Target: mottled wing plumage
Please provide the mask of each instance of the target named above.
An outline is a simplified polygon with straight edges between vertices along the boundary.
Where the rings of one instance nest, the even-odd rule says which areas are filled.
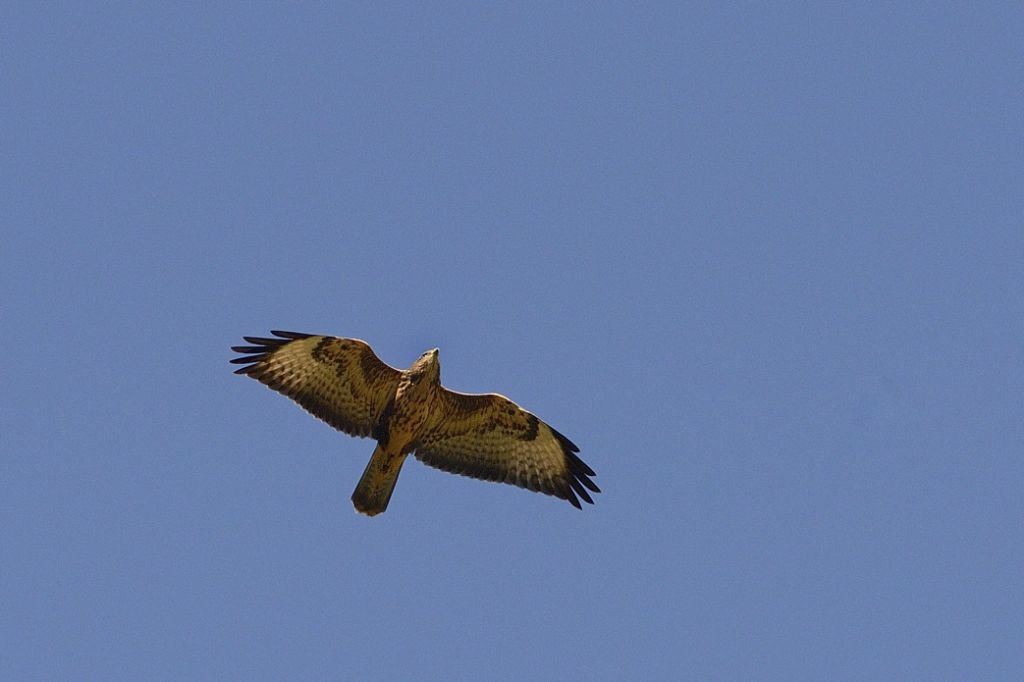
[[[485,480],[508,483],[561,498],[580,508],[578,497],[589,503],[594,502],[587,490],[601,492],[589,477],[596,474],[575,454],[580,450],[564,436],[507,398],[496,394],[472,395],[441,389],[427,432],[417,441],[415,456],[428,465],[446,471]]]
[[[294,400],[309,412],[336,428],[354,436],[370,436],[401,378],[401,372],[382,362],[365,342],[355,339],[311,335],[292,332],[271,331],[278,338],[242,337],[252,346],[236,346],[231,349],[245,355],[230,362],[245,365],[235,373],[247,375]]]

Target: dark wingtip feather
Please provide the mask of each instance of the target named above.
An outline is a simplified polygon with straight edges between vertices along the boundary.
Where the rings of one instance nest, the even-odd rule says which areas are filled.
[[[548,425],[548,426],[553,434],[563,447],[563,449],[573,453],[577,453],[581,450],[574,443],[563,434]]]
[[[249,343],[256,344],[265,347],[274,347],[282,345],[287,342],[281,339],[269,338],[265,337],[243,336],[242,338]]]
[[[579,452],[579,448],[561,433],[552,428],[551,430],[560,444],[565,457],[566,471],[565,478],[569,484],[563,492],[566,493],[565,498],[577,508],[581,507],[576,497],[577,493],[588,504],[595,504],[586,489],[596,493],[601,492],[600,488],[588,477],[597,475],[580,457],[574,454]]]
[[[285,339],[294,340],[299,340],[309,338],[315,335],[304,333],[276,330],[271,330],[271,334]]]
[[[582,507],[576,496],[570,488],[565,491],[565,499],[571,504],[578,509],[582,511]]]
[[[593,500],[585,488],[581,484],[579,480],[574,477],[570,479],[570,484],[577,495],[589,504],[594,504]]]
[[[579,457],[575,453],[567,452],[566,456],[570,463],[572,469],[589,476],[593,476],[597,474]]]
[[[271,331],[271,333],[279,338],[248,336],[242,337],[246,342],[253,345],[244,346],[242,345],[232,346],[231,350],[243,355],[229,360],[233,364],[244,364],[249,365],[233,372],[237,374],[246,374],[251,375],[254,368],[279,348],[294,340],[309,338],[313,335],[293,332]]]
[[[261,353],[259,354],[239,357],[229,360],[230,363],[235,364],[245,364],[258,362],[268,357],[268,353]]]

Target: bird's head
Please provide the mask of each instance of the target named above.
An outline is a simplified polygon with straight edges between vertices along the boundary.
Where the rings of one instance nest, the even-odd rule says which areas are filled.
[[[409,370],[410,378],[416,383],[423,379],[433,382],[439,381],[440,369],[439,350],[435,348],[422,354],[413,364]]]

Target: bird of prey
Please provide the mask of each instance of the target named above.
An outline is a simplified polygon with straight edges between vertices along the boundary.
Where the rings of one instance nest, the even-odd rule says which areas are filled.
[[[251,345],[231,347],[243,355],[229,361],[243,366],[234,373],[248,376],[289,397],[313,415],[349,435],[374,438],[378,443],[351,498],[357,512],[373,516],[386,510],[404,460],[411,452],[424,463],[445,471],[490,481],[502,482],[562,498],[580,510],[579,498],[593,505],[589,491],[601,492],[591,478],[596,473],[577,456],[578,448],[569,439],[504,396],[496,394],[466,394],[449,390],[440,385],[440,365],[438,348],[423,353],[408,370],[398,370],[381,361],[366,342],[355,339],[272,330],[273,338],[243,337]]]

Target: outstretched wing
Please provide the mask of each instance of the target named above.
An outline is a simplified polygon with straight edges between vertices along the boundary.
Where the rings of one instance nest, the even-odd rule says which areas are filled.
[[[229,362],[244,365],[234,373],[247,375],[294,400],[311,413],[336,428],[354,436],[370,436],[388,401],[394,394],[402,373],[381,361],[367,343],[360,340],[280,331],[271,331],[278,338],[242,337],[252,346],[236,346],[231,349],[244,355]]]
[[[480,479],[507,483],[567,500],[577,508],[582,508],[576,495],[592,505],[593,501],[587,490],[601,492],[589,477],[596,473],[575,454],[580,451],[569,439],[507,398],[496,394],[464,394],[441,388],[426,433],[416,443],[415,456],[426,464],[439,469]]]

